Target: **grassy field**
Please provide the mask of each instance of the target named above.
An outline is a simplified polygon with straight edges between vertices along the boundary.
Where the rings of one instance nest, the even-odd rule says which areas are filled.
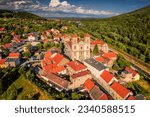
[[[28,80],[26,79],[22,76],[18,78],[15,82],[10,85],[6,92],[2,93],[4,94],[0,96],[1,101],[3,99],[10,100],[14,99],[21,100],[28,100],[32,99],[31,100],[35,99],[42,100],[49,100],[54,99],[45,92],[41,91],[38,87]]]

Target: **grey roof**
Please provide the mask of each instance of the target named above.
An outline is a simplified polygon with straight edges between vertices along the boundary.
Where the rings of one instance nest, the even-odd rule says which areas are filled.
[[[90,94],[94,100],[98,100],[104,93],[100,90],[98,86],[94,86],[94,87],[90,92]]]
[[[95,68],[100,71],[107,68],[107,67],[102,64],[103,63],[98,62],[93,58],[89,58],[91,59],[87,59],[83,62],[85,62],[90,65],[94,67]]]
[[[5,61],[8,62],[14,62],[18,60],[18,58],[9,58]]]

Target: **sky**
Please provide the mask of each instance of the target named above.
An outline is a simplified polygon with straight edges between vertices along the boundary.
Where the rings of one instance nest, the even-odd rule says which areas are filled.
[[[0,0],[0,9],[15,10],[26,11],[31,12],[35,14],[39,15],[43,17],[109,17],[118,15],[136,10],[145,6],[146,6],[150,5],[150,0]]]

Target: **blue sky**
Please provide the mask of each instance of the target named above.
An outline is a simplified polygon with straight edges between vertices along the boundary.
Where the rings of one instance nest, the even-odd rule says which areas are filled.
[[[129,12],[143,7],[146,6],[150,5],[150,0],[0,0],[0,9],[19,10],[27,11],[32,12],[36,14],[40,15],[44,17],[108,17],[118,15],[120,14]]]

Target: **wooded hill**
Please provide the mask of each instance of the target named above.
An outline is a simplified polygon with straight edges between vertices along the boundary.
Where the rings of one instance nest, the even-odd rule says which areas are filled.
[[[88,19],[80,20],[82,24],[82,26],[81,28],[86,31],[86,30],[91,34],[96,37],[104,39],[106,42],[128,53],[131,55],[135,56],[135,57],[140,59],[145,62],[150,64],[150,6],[148,6],[146,7],[141,9],[125,14],[114,17],[103,19]]]

